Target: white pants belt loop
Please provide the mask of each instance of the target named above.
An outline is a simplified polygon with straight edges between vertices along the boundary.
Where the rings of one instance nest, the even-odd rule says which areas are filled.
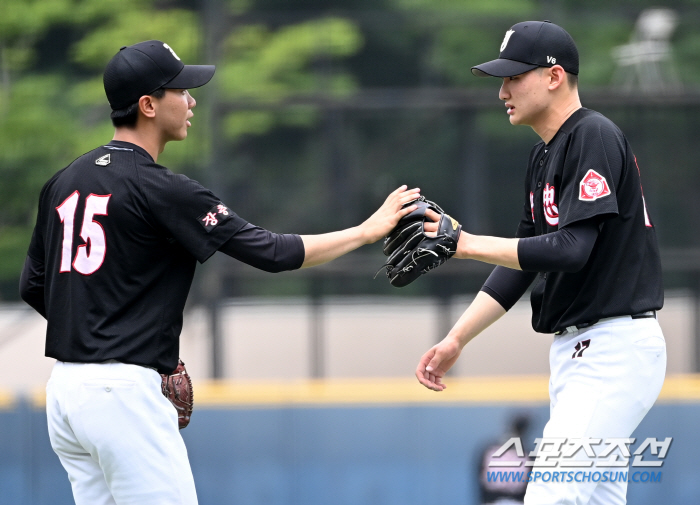
[[[611,321],[622,318],[623,319],[629,318],[633,319],[656,318],[656,310],[651,310],[641,313],[632,315],[620,316],[616,316],[605,318],[595,321],[588,323],[576,325],[568,326],[563,330],[556,332],[555,335],[563,335],[567,333],[571,333],[576,330],[591,327],[602,322],[606,322]]]

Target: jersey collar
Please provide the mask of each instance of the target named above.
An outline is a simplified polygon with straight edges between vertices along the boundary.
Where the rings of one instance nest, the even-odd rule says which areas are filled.
[[[155,162],[152,157],[146,150],[139,146],[135,144],[128,142],[116,140],[112,140],[104,147],[112,147],[120,149],[129,149],[134,151],[148,158],[151,162]]]
[[[583,117],[584,113],[589,110],[581,107],[570,115],[560,127],[548,143],[544,143],[548,149],[553,143],[561,134],[565,134],[570,132],[574,125]]]

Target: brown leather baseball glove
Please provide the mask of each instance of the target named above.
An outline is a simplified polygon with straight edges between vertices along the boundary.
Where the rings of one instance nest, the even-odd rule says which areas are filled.
[[[191,380],[185,368],[185,363],[178,359],[178,366],[170,375],[166,374],[161,374],[162,380],[162,391],[164,395],[174,406],[178,414],[178,421],[179,429],[183,429],[189,424],[191,415],[193,410],[193,393]]]

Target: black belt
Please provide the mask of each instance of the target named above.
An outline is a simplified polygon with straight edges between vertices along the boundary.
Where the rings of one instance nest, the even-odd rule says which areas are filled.
[[[599,319],[593,321],[569,326],[563,330],[558,331],[553,334],[558,335],[562,335],[568,332],[572,328],[580,329],[587,328],[596,324],[601,320]],[[634,314],[630,316],[633,319],[652,318],[656,318],[656,310],[650,310],[642,313]],[[624,317],[623,315],[619,317]]]

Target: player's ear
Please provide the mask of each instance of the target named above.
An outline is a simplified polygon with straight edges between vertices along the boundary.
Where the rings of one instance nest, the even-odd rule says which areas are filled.
[[[155,117],[156,108],[155,101],[153,97],[149,95],[145,95],[140,98],[138,103],[139,107],[139,111],[146,117]]]
[[[564,82],[567,78],[566,73],[562,66],[558,65],[554,65],[548,69],[549,80],[548,89],[552,91],[560,87]]]

